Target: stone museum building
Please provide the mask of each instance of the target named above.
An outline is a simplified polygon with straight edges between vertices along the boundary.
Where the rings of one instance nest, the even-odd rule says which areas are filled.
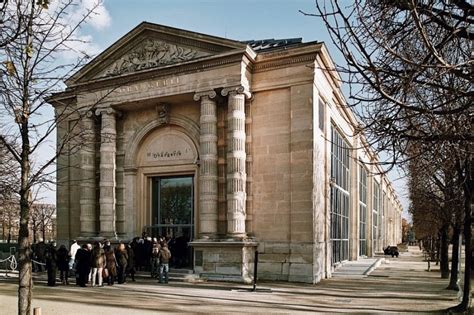
[[[155,24],[143,22],[112,45],[68,79],[65,91],[49,98],[59,122],[57,137],[61,153],[58,159],[57,216],[58,241],[107,239],[128,241],[144,232],[151,236],[164,236],[183,241],[187,247],[183,266],[202,278],[246,282],[252,279],[255,250],[259,252],[259,278],[298,282],[316,283],[329,276],[343,262],[382,251],[383,247],[401,242],[401,205],[391,184],[386,177],[378,175],[377,157],[361,135],[355,135],[356,118],[347,106],[341,91],[341,80],[323,42],[302,42],[301,38],[236,41]]]

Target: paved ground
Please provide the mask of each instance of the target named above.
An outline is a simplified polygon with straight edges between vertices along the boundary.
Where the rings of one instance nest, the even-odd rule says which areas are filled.
[[[171,283],[167,285],[160,285],[151,280],[141,278],[138,282],[99,288],[82,288],[71,286],[46,287],[44,281],[38,281],[34,289],[33,307],[42,307],[42,315],[57,314],[105,314],[122,315],[176,313],[226,314],[243,313],[288,314],[331,313],[389,313],[393,314],[422,313],[443,313],[444,309],[457,304],[456,292],[444,290],[448,280],[439,279],[439,271],[426,272],[427,266],[416,247],[410,247],[410,252],[401,254],[400,258],[388,258],[367,276],[361,275],[355,277],[339,273],[337,277],[323,281],[316,285],[307,285],[269,282],[260,286],[272,290],[254,293],[244,290],[245,286],[225,283]],[[0,278],[0,314],[17,314],[17,290],[16,279]],[[373,259],[359,263],[365,267],[358,266],[346,267],[360,273],[363,268],[369,269],[377,260]]]
[[[365,277],[371,273],[375,268],[379,267],[382,262],[385,262],[385,260],[382,256],[381,258],[375,257],[377,258],[371,258],[361,259],[357,261],[351,261],[346,263],[335,271],[332,275],[335,278],[361,277]]]

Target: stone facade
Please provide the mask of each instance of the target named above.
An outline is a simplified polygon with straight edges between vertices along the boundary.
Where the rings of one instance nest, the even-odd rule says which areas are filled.
[[[355,120],[341,96],[338,74],[331,70],[333,65],[323,43],[304,43],[295,39],[279,42],[271,48],[186,31],[149,23],[142,23],[106,50],[68,80],[66,91],[50,98],[58,116],[68,112],[68,119],[63,119],[58,129],[58,144],[67,136],[72,139],[58,159],[57,212],[58,210],[58,240],[104,238],[126,240],[138,235],[145,229],[157,226],[163,206],[156,201],[155,178],[192,177],[191,224],[192,268],[196,274],[209,279],[250,282],[253,276],[254,252],[259,251],[259,279],[315,283],[328,276],[342,262],[333,260],[335,239],[331,232],[333,202],[331,198],[331,129],[340,130],[351,148],[366,147],[350,151],[350,183],[347,222],[348,235],[341,241],[349,243],[342,256],[350,260],[382,250],[382,246],[396,244],[401,241],[401,206],[388,180],[379,176],[368,176],[366,234],[360,233],[359,162],[376,162],[377,158],[359,135],[353,137]],[[373,182],[379,183],[383,209],[373,213]],[[179,220],[160,225],[164,228],[179,228]],[[370,174],[378,171],[377,166],[365,166]],[[373,235],[373,218],[377,218],[377,235]]]

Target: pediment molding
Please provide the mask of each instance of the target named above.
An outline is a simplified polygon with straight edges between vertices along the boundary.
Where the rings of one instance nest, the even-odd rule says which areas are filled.
[[[168,67],[173,65],[219,55],[238,50],[245,50],[246,45],[240,42],[203,34],[183,30],[147,22],[143,22],[112,45],[77,72],[66,81],[67,86],[76,85],[103,78],[114,77],[156,68]]]
[[[209,51],[205,51],[199,50],[193,47],[188,47],[159,39],[155,38],[146,38],[137,45],[120,57],[113,59],[114,61],[103,70],[98,73],[94,78],[98,78],[115,76],[163,66],[166,66],[204,57],[212,55]]]

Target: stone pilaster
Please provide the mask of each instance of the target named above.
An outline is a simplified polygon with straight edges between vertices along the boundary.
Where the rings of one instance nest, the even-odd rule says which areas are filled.
[[[82,138],[82,144],[80,149],[81,165],[80,199],[80,236],[86,238],[93,237],[97,235],[96,226],[96,177],[95,154],[95,120],[92,112],[86,112],[82,117],[80,122]]]
[[[214,238],[217,236],[218,210],[218,185],[217,162],[218,158],[217,151],[217,126],[216,103],[213,99],[217,96],[214,90],[196,93],[193,100],[201,102],[200,113],[200,175],[199,179],[200,183],[199,203],[200,207],[199,218],[199,224],[200,238]]]
[[[96,115],[101,115],[101,123],[102,121],[100,136],[101,134],[100,159],[100,196],[99,200],[100,208],[100,236],[110,238],[116,238],[116,190],[116,136],[116,116],[118,112],[111,108],[106,108],[96,110]]]
[[[246,234],[245,222],[246,218],[246,155],[245,144],[246,140],[245,125],[245,89],[241,86],[222,89],[222,96],[228,96],[228,114],[227,118],[228,122],[227,137],[227,172],[226,176],[227,188],[227,236],[234,238],[244,238]]]

